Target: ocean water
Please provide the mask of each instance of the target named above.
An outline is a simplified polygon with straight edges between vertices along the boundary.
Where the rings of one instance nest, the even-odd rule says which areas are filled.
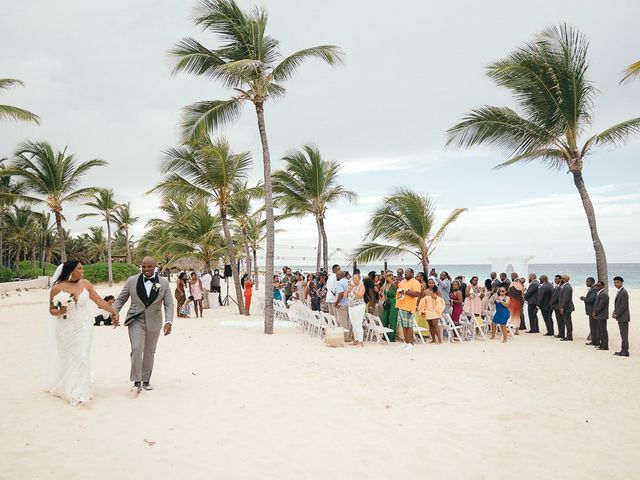
[[[540,264],[530,263],[528,267],[528,273],[535,273],[539,276],[543,274],[547,275],[551,281],[556,274],[567,274],[571,277],[573,285],[581,285],[587,277],[597,278],[595,264]],[[437,272],[447,271],[452,278],[462,274],[468,280],[473,276],[478,276],[482,284],[491,272],[491,264],[431,264],[429,268],[435,268]],[[612,277],[617,276],[624,277],[626,288],[640,288],[640,263],[609,263],[609,285],[613,285]],[[378,272],[383,269],[383,264],[358,264],[357,268],[364,272],[374,271]],[[419,265],[388,263],[388,268],[394,271],[398,268],[412,267],[416,272],[422,270]],[[293,270],[310,271],[315,267],[307,266],[291,266]],[[341,265],[342,268],[352,270],[353,265]],[[522,272],[516,272],[521,276],[527,276]],[[511,270],[504,272],[510,274]]]

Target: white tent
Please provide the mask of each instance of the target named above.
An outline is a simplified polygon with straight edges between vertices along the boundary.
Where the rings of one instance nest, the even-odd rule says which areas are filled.
[[[512,272],[516,272],[518,276],[527,279],[529,272],[528,270],[530,261],[536,256],[510,256],[508,257],[489,257],[491,264],[491,271],[499,274],[503,272],[509,276]]]

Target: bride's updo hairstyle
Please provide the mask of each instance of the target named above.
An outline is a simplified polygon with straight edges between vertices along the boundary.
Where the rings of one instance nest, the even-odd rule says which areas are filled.
[[[62,270],[59,276],[54,283],[58,283],[69,280],[70,275],[75,269],[80,262],[77,260],[68,260],[62,264]]]

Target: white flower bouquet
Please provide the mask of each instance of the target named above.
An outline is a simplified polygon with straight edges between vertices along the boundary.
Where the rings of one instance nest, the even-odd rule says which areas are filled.
[[[54,296],[51,303],[53,307],[59,310],[64,307],[68,307],[74,300],[73,295],[67,292],[61,291]],[[63,318],[66,319],[66,315],[63,315]]]

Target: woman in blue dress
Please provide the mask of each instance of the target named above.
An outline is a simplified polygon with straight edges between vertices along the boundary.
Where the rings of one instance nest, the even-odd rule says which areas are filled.
[[[497,326],[499,325],[503,336],[503,343],[506,343],[508,338],[507,323],[510,317],[509,306],[510,298],[506,295],[507,291],[503,286],[498,289],[497,297],[495,301],[496,309],[491,326],[492,334],[491,339],[495,339],[496,337]]]

